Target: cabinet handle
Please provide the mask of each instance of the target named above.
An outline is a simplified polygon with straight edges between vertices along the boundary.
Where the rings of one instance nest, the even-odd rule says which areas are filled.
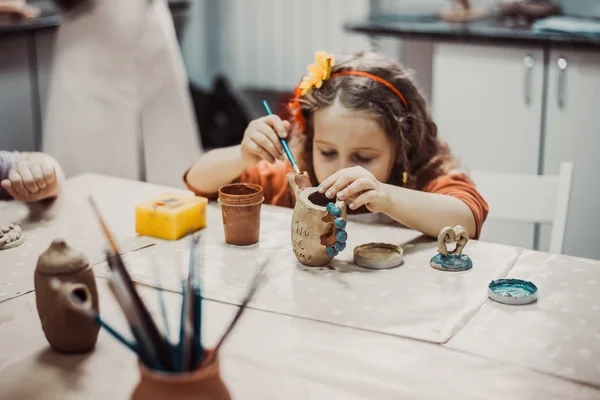
[[[524,58],[525,73],[524,92],[524,99],[526,105],[530,105],[532,100],[532,87],[533,81],[532,77],[533,73],[533,69],[535,66],[535,58],[531,54],[527,54]]]
[[[562,56],[557,59],[557,64],[559,71],[558,76],[557,89],[558,91],[557,96],[557,100],[559,108],[564,108],[565,102],[565,93],[566,77],[566,73],[568,66],[568,60]]]

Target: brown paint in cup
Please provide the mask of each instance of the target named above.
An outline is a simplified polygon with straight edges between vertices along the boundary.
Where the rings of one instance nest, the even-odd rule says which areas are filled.
[[[241,246],[254,244],[258,242],[259,238],[261,205],[264,200],[263,189],[261,186],[255,184],[239,183],[223,185],[219,190],[218,200],[221,205],[225,236],[225,241],[230,244]]]

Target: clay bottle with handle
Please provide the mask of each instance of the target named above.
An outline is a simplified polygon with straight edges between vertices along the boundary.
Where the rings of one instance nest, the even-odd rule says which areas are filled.
[[[295,195],[296,201],[293,213],[291,232],[292,245],[295,256],[304,265],[317,267],[324,266],[330,263],[337,253],[345,247],[345,236],[342,243],[338,243],[339,234],[345,234],[346,202],[339,200],[335,202],[339,215],[333,215],[328,210],[328,204],[333,201],[318,191],[318,187],[312,187],[307,173],[299,174],[289,173],[287,177]],[[344,221],[340,229],[333,222],[340,217]],[[337,251],[331,251],[337,243]]]
[[[83,353],[93,349],[97,340],[99,328],[90,318],[69,306],[51,285],[52,278],[56,278],[62,282],[73,284],[82,284],[87,288],[86,297],[91,297],[92,307],[95,311],[99,312],[98,294],[93,272],[85,255],[81,252],[71,247],[62,239],[55,239],[46,251],[40,255],[35,272],[34,279],[37,309],[45,336],[52,348],[58,352],[65,353]]]

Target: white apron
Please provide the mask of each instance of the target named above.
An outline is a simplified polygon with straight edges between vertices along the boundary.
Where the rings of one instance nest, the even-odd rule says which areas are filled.
[[[181,187],[183,172],[200,156],[201,148],[185,71],[173,24],[166,0],[96,0],[92,12],[65,19],[58,33],[43,138],[43,150],[56,158],[68,176],[91,172],[132,179],[146,178],[149,182]]]

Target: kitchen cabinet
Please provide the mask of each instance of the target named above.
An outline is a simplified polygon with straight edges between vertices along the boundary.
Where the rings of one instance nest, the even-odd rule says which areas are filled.
[[[538,174],[544,93],[544,50],[534,47],[513,47],[464,44],[436,43],[433,50],[432,87],[432,108],[440,137],[446,141],[462,166],[470,170],[522,174]],[[482,240],[532,248],[534,244],[534,224],[510,222],[487,221],[483,231]]]
[[[600,259],[597,231],[600,223],[600,53],[557,49],[551,49],[548,68],[547,105],[543,146],[543,174],[558,174],[560,162],[567,161],[574,163],[571,197],[565,237],[564,254]],[[549,229],[542,229],[542,244],[548,240]]]

